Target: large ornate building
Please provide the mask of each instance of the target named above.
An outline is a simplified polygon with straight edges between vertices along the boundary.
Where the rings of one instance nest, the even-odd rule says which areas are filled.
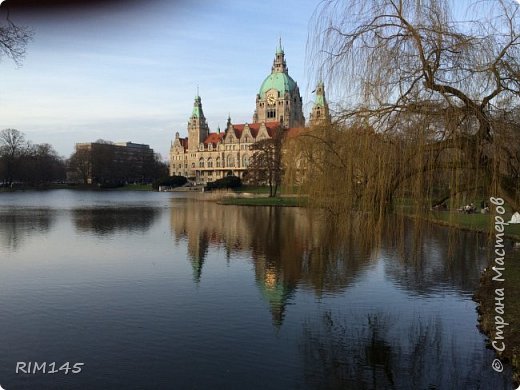
[[[229,175],[235,175],[243,178],[253,154],[252,145],[258,141],[271,138],[278,127],[289,130],[289,135],[306,126],[302,108],[302,100],[297,83],[290,77],[285,59],[284,51],[280,44],[276,50],[271,72],[262,83],[256,98],[256,107],[251,123],[233,124],[229,116],[223,133],[219,129],[215,132],[211,133],[204,115],[200,96],[196,96],[192,113],[187,126],[188,132],[188,138],[180,138],[178,131],[171,145],[170,154],[170,175],[179,175],[193,178],[198,183],[207,183]],[[325,98],[323,85],[320,81],[316,90],[316,100],[312,109],[310,125],[312,125],[328,118],[328,108]]]

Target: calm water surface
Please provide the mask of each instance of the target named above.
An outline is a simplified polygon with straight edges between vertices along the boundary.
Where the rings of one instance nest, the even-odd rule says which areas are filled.
[[[443,228],[433,228],[419,237],[410,226],[401,233],[399,248],[385,234],[380,246],[370,245],[360,231],[339,237],[320,214],[297,208],[233,207],[167,193],[109,192],[57,191],[0,194],[0,384],[7,389],[488,389],[512,389],[508,366],[501,375],[490,369],[495,353],[485,348],[485,338],[476,330],[477,314],[471,298],[487,259],[478,237],[470,234],[450,235]],[[16,362],[85,363],[81,374],[15,374]]]

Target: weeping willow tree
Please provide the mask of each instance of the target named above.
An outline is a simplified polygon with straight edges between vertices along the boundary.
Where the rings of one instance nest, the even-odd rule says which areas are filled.
[[[447,202],[460,203],[465,195],[500,196],[515,210],[520,209],[520,124],[519,120],[520,64],[519,5],[511,1],[496,1],[460,2],[452,9],[449,1],[419,0],[322,1],[314,16],[314,28],[309,41],[311,66],[329,85],[329,91],[340,98],[332,124],[313,127],[292,142],[287,158],[293,168],[288,177],[296,178],[299,170],[303,187],[314,201],[338,214],[355,209],[370,211],[378,215],[389,209],[397,197],[403,196],[413,200],[417,207],[431,207]]]

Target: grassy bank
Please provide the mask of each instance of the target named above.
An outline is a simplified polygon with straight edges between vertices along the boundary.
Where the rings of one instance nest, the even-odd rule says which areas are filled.
[[[520,254],[513,254],[513,256],[509,256],[505,263],[503,275],[504,282],[494,281],[492,279],[496,274],[490,267],[482,274],[480,287],[474,296],[479,305],[477,309],[479,316],[479,328],[490,340],[488,345],[492,348],[491,342],[495,339],[496,333],[495,316],[500,315],[500,313],[495,312],[495,289],[499,288],[503,288],[505,293],[503,318],[509,325],[504,327],[504,336],[505,351],[499,354],[501,362],[508,361],[513,365],[513,375],[515,382],[520,383],[520,288]]]
[[[121,191],[154,191],[151,184],[129,184],[124,186],[115,188],[112,190]]]
[[[434,223],[459,229],[481,232],[487,234],[493,232],[493,215],[476,213],[470,214],[463,213],[456,211],[429,211],[417,216],[412,208],[401,207],[396,209],[397,212],[415,218],[420,218]],[[520,242],[520,224],[514,224],[512,225],[507,225],[504,232],[507,237]],[[508,221],[511,217],[511,213],[506,214],[504,219]]]
[[[264,197],[244,197],[224,198],[219,201],[218,204],[229,205],[252,206],[272,206],[295,207],[301,207],[306,205],[306,199],[304,198],[286,196],[288,197],[276,197],[272,198],[263,196]]]
[[[270,190],[269,186],[242,185],[241,187],[235,188],[233,190],[234,192],[239,193],[266,194],[269,194]],[[298,187],[284,186],[279,186],[277,194],[287,195],[296,194],[298,191]]]
[[[262,194],[269,194],[270,190],[268,186],[259,186],[247,185],[243,185],[241,186],[232,190],[236,193],[243,193]]]

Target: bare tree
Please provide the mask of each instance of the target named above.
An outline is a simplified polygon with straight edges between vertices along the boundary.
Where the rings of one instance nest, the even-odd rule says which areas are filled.
[[[255,142],[252,147],[254,153],[248,167],[248,173],[250,180],[257,184],[268,184],[270,189],[270,197],[275,197],[279,189],[282,179],[283,172],[282,155],[282,148],[285,135],[285,130],[281,128],[273,129],[273,133],[271,138],[266,139]]]
[[[0,4],[0,13],[6,13],[5,21],[0,22],[0,48],[0,57],[5,56],[12,59],[19,67],[26,53],[27,44],[32,40],[33,34],[32,30],[29,27],[16,25],[9,18],[9,10],[7,9],[5,4]]]
[[[15,129],[5,129],[0,132],[0,157],[3,167],[3,180],[5,184],[10,185],[12,184],[20,164],[20,159],[27,147],[27,143],[23,134],[19,131]]]
[[[447,184],[445,197],[452,197],[461,192],[475,190],[505,198],[514,209],[520,209],[520,187],[519,132],[516,120],[520,90],[520,46],[519,5],[509,1],[477,1],[470,6],[480,18],[470,21],[454,17],[448,1],[436,0],[416,1],[412,0],[346,1],[326,0],[315,15],[315,32],[310,42],[312,62],[320,76],[328,76],[333,92],[345,91],[343,103],[336,111],[338,121],[343,125],[335,127],[340,138],[350,128],[370,127],[377,135],[379,154],[371,150],[373,143],[366,137],[352,139],[353,145],[358,144],[355,154],[348,155],[338,150],[323,135],[316,135],[316,141],[322,148],[331,147],[335,153],[328,154],[335,163],[353,169],[352,158],[362,159],[366,166],[366,173],[361,180],[366,190],[360,194],[365,202],[372,198],[375,208],[388,201],[399,191],[413,193],[414,197],[433,199],[435,177],[441,174]],[[352,177],[349,186],[360,181]]]
[[[68,167],[71,172],[75,175],[79,175],[79,176],[84,184],[88,184],[89,178],[91,178],[92,170],[92,154],[89,149],[83,148],[85,149],[77,149],[71,156],[68,161]]]

